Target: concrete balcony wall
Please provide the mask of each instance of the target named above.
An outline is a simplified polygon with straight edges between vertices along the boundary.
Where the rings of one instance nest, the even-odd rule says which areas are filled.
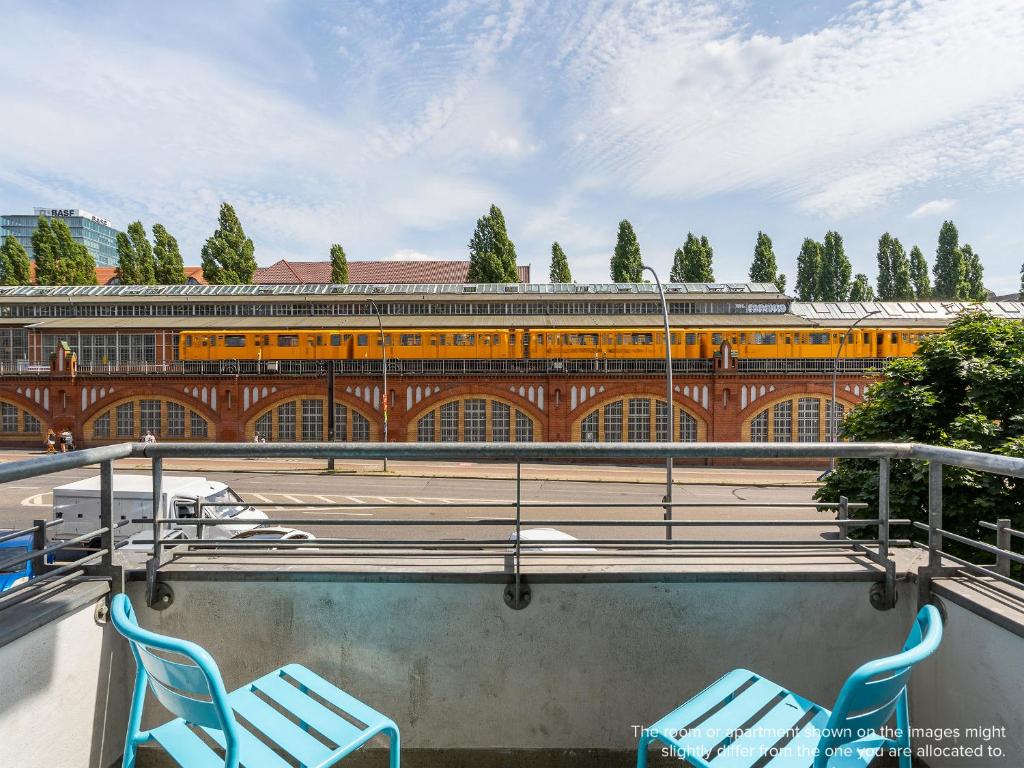
[[[218,581],[174,579],[174,604],[164,612],[139,610],[140,622],[155,631],[186,637],[204,645],[218,661],[230,689],[285,663],[297,660],[393,717],[402,729],[404,748],[439,750],[498,747],[521,750],[590,749],[633,750],[637,741],[633,726],[648,725],[723,674],[736,667],[747,667],[829,706],[846,676],[857,664],[900,647],[909,623],[910,610],[878,612],[869,605],[867,582],[732,582],[626,581],[606,583],[535,583],[530,607],[518,612],[504,606],[501,583],[442,583],[435,581]],[[129,593],[137,606],[143,606],[144,586],[132,583]]]
[[[120,763],[135,665],[128,649],[111,625],[95,621],[95,609],[102,596],[96,597],[0,647],[0,765],[27,768],[101,768]]]

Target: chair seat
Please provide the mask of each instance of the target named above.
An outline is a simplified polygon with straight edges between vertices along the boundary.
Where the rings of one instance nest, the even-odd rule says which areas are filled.
[[[730,672],[650,727],[651,737],[669,746],[674,756],[702,768],[749,768],[771,753],[775,756],[765,764],[765,768],[811,768],[821,733],[828,723],[830,711],[748,670],[738,669]],[[830,760],[829,768],[866,768],[888,740],[872,734],[846,748]]]
[[[246,768],[291,768],[292,764],[284,759],[283,754],[309,768],[321,768],[332,765],[386,728],[395,728],[393,721],[301,665],[291,663],[228,694],[228,701],[236,717],[240,742],[240,765]],[[211,741],[224,747],[224,734],[216,729],[194,727],[180,717],[148,732],[180,765],[190,768],[221,768],[225,760],[197,733],[203,730]]]

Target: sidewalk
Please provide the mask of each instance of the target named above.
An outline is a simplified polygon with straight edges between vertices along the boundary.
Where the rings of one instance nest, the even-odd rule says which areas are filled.
[[[515,476],[515,464],[463,462],[433,462],[389,461],[387,475],[383,471],[383,462],[379,460],[345,461],[337,460],[335,474],[399,477],[512,480]],[[820,469],[782,468],[675,467],[673,473],[674,485],[763,486],[816,486]],[[539,481],[558,481],[665,484],[665,469],[660,466],[587,465],[543,463],[522,465],[521,474],[522,480]],[[190,472],[205,474],[215,472],[276,474],[321,475],[327,473],[325,460],[285,459],[164,459],[164,471]],[[26,459],[46,455],[39,451],[1,451],[0,463]],[[145,459],[126,459],[115,462],[118,470],[149,470],[150,462]]]

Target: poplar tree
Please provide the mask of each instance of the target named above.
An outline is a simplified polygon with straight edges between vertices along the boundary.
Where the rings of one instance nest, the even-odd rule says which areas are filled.
[[[636,235],[630,222],[624,219],[620,221],[615,249],[611,261],[611,278],[614,283],[638,283],[642,281],[643,266],[640,248]]]
[[[7,235],[0,249],[0,285],[15,286],[22,286],[31,284],[31,275],[30,260],[26,251],[19,241],[12,235]]]
[[[785,293],[786,289],[787,279],[786,275],[783,273],[779,273],[774,281],[778,291],[781,293]]]
[[[891,246],[890,259],[892,282],[893,299],[897,301],[906,301],[914,299],[915,295],[911,274],[910,264],[905,251],[898,238],[893,238]]]
[[[331,282],[335,284],[348,284],[348,267],[346,254],[342,246],[336,243],[331,245],[330,250],[331,272]]]
[[[701,236],[700,240],[701,248],[700,273],[700,278],[697,282],[714,282],[713,265],[713,249],[707,236]]]
[[[185,284],[187,280],[182,259],[176,239],[168,232],[162,224],[157,223],[153,225],[154,249],[154,279],[157,284],[164,285],[178,285]]]
[[[845,253],[841,235],[834,231],[828,231],[825,237],[823,246],[818,288],[818,301],[846,301],[849,295],[852,267]]]
[[[966,286],[963,255],[958,243],[958,231],[952,221],[948,220],[943,222],[940,232],[933,271],[935,277],[934,294],[936,298],[945,299],[960,299]]]
[[[231,205],[225,202],[221,206],[218,219],[218,227],[202,248],[202,264],[204,277],[209,284],[250,284],[256,269],[253,241],[246,236],[236,213]]]
[[[549,272],[549,281],[552,283],[572,283],[572,278],[566,255],[558,242],[552,242],[551,253],[551,262]]]
[[[699,238],[689,231],[683,248],[676,250],[671,278],[675,282],[713,282],[713,250],[707,237],[703,235]]]
[[[895,298],[892,257],[892,236],[886,231],[879,239],[876,257],[877,265],[877,294],[879,299],[883,301],[889,301]]]
[[[153,250],[141,221],[136,221],[129,224],[127,228],[127,235],[134,251],[140,285],[152,285],[155,280],[155,267]]]
[[[674,253],[673,264],[670,273],[670,281],[678,283],[686,282],[686,263],[685,265],[686,257],[682,248],[677,248]]]
[[[514,245],[508,235],[503,214],[497,206],[492,204],[488,214],[478,219],[476,227],[469,243],[470,263],[467,278],[468,282],[485,283],[510,283],[518,281],[517,260]]]
[[[772,241],[768,235],[760,231],[757,235],[753,258],[749,273],[749,277],[752,282],[763,282],[774,283],[778,280],[776,258],[774,254]]]
[[[854,302],[874,301],[875,296],[867,275],[859,272],[855,277],[850,288],[849,301]]]
[[[983,283],[983,276],[984,270],[978,255],[969,244],[965,244],[962,248],[965,275],[964,279],[965,287],[961,297],[975,301],[984,301],[987,297],[987,292]]]
[[[49,224],[57,245],[56,256],[56,276],[58,281],[54,285],[95,285],[97,281],[95,271],[96,267],[94,259],[84,244],[75,241],[68,226],[63,220],[55,219]]]
[[[48,219],[40,216],[31,238],[36,268],[36,284],[43,286],[63,285],[58,268],[58,258],[59,244]]]
[[[119,284],[126,285],[142,284],[141,273],[135,250],[127,234],[119,231],[116,238],[116,248],[118,256],[118,264],[115,274]]]
[[[802,245],[797,261],[797,273],[795,290],[799,299],[806,302],[814,301],[818,298],[819,278],[823,248],[822,244],[810,238],[805,238]]]
[[[932,296],[932,292],[927,262],[920,248],[915,244],[910,251],[909,269],[911,282],[913,289],[913,297],[918,300],[929,300]]]

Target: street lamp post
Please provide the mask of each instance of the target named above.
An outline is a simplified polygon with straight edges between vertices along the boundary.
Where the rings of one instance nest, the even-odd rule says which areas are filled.
[[[880,310],[872,310],[852,323],[843,335],[834,360],[830,407],[827,416],[827,422],[830,432],[830,442],[838,442],[836,416],[836,403],[838,368],[839,360],[847,339],[857,325],[869,317],[879,314]],[[831,456],[830,460],[829,473],[833,472],[835,467],[835,456]]]
[[[663,316],[665,341],[666,387],[667,427],[668,442],[673,442],[674,431],[673,386],[673,378],[669,316],[664,291],[657,273],[649,266],[643,265],[642,269],[650,273],[653,277],[659,293]],[[665,508],[664,518],[668,524],[672,519],[673,481],[673,460],[670,455],[666,460],[666,489],[664,498]],[[672,527],[669,523],[666,527],[666,540],[672,540]]]
[[[371,307],[377,318],[380,332],[380,341],[382,356],[383,398],[382,403],[383,425],[383,441],[386,445],[388,441],[388,411],[389,401],[387,379],[387,351],[385,341],[385,336],[380,312],[378,307],[374,301],[370,298],[369,302]],[[383,468],[385,472],[388,470],[388,461],[386,453],[383,459]]]

